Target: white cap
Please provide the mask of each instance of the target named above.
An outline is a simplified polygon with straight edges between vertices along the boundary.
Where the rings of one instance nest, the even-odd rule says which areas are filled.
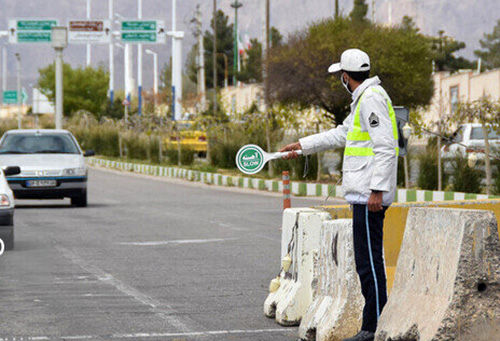
[[[370,60],[368,55],[364,52],[358,49],[348,49],[342,53],[340,63],[333,64],[328,68],[328,72],[333,73],[343,70],[346,71],[359,72],[366,71],[370,70]]]

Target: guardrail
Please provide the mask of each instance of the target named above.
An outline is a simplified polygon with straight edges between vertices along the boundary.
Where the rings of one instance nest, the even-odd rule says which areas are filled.
[[[186,179],[186,180],[206,183],[216,185],[255,189],[273,192],[283,192],[283,183],[278,180],[268,180],[249,177],[224,175],[219,173],[204,172],[177,167],[169,167],[111,160],[93,157],[86,160],[91,165],[149,175]],[[408,189],[398,189],[396,195],[395,202],[401,203],[410,202],[423,202],[448,201],[470,199],[484,199],[497,198],[498,196],[491,195],[441,191],[432,191]],[[296,196],[327,197],[343,197],[342,187],[329,184],[310,183],[290,181],[290,192]]]

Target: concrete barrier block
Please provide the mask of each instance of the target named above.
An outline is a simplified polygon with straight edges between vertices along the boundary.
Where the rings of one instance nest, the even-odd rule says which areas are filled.
[[[314,256],[319,251],[320,232],[324,221],[330,219],[330,215],[324,211],[308,208],[302,208],[298,209],[286,209],[283,216],[282,239],[282,246],[281,253],[282,259],[288,255],[291,259],[291,263],[288,271],[280,271],[280,288],[266,300],[264,309],[266,316],[270,316],[274,315],[277,322],[282,325],[298,325],[302,317],[311,303],[313,295],[313,288]]]
[[[393,288],[387,304],[381,314],[376,335],[376,341],[387,340],[498,340],[498,334],[494,336],[495,331],[483,330],[478,334],[478,326],[498,326],[500,311],[500,245],[498,237],[496,219],[493,213],[488,211],[436,208],[410,208],[402,245],[398,260]]]
[[[327,341],[341,340],[357,333],[361,326],[362,314],[364,299],[361,293],[360,283],[355,266],[352,226],[352,219],[338,219],[324,222],[320,237],[320,247],[314,270],[316,288],[313,301],[303,318],[299,328],[299,335],[302,340],[310,340]]]

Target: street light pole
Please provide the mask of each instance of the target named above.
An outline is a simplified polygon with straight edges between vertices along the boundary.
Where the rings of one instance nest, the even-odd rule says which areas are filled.
[[[21,88],[21,75],[20,77],[21,71],[21,62],[20,53],[15,53],[17,64],[16,70],[17,68],[17,92],[18,112],[18,129],[21,129],[22,113],[22,109]]]
[[[217,110],[217,0],[213,0],[213,89],[213,100],[214,116],[216,116]]]
[[[155,52],[147,48],[146,52],[147,54],[151,54],[153,57],[153,65],[154,81],[153,88],[154,100],[154,105],[156,110],[157,103],[158,89],[158,54]]]
[[[142,44],[138,44],[137,48],[138,52],[138,115],[141,116],[142,114]],[[142,19],[142,0],[138,0],[138,19]]]
[[[111,105],[113,105],[114,101],[114,56],[113,33],[113,0],[108,0],[109,19],[111,27],[110,26],[111,32],[111,34],[109,46],[109,71],[110,75],[109,84],[109,97]]]
[[[238,60],[239,56],[238,45],[238,9],[242,7],[244,5],[237,0],[235,0],[231,5],[231,7],[235,9],[235,17],[234,38],[234,51],[233,72],[233,86],[236,86],[236,75],[238,71]]]
[[[63,107],[63,51],[67,44],[67,27],[54,26],[52,29],[52,45],[55,50],[56,56],[56,113],[55,117],[56,123],[56,129],[62,129]]]

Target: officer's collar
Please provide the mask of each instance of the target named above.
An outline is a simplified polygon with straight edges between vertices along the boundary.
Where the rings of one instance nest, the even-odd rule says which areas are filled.
[[[366,89],[371,86],[379,85],[381,82],[378,76],[374,76],[374,77],[369,78],[364,81],[358,86],[352,94],[352,98],[353,104],[357,100]]]

